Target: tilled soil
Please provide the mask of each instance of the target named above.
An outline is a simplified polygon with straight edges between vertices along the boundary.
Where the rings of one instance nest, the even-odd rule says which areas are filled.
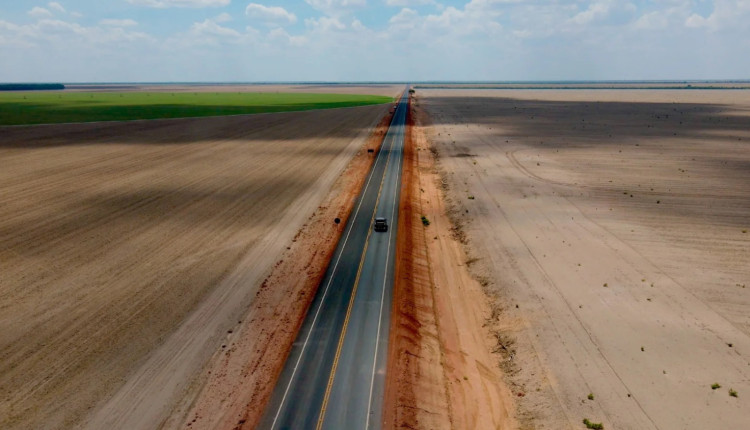
[[[4,128],[0,131],[0,370],[0,427],[10,429],[72,427],[94,410],[90,423],[112,428],[138,409],[143,429],[162,419],[249,306],[261,282],[308,217],[312,214],[350,159],[357,153],[387,105],[358,108],[234,117]]]

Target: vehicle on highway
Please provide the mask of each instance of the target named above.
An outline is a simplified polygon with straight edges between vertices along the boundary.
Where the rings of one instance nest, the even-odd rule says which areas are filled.
[[[375,218],[374,229],[377,232],[384,232],[388,230],[387,218],[377,217],[379,218]]]

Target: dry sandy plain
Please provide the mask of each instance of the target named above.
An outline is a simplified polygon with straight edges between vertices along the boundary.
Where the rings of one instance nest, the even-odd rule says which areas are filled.
[[[127,421],[127,413],[139,407],[140,428],[154,427],[191,386],[191,382],[250,305],[259,286],[354,155],[358,152],[389,105],[250,116],[4,128],[0,132],[0,357],[0,429],[67,428],[87,424],[92,428],[112,428]],[[396,95],[399,89],[392,86],[388,95]]]
[[[519,427],[541,429],[584,428],[583,418],[602,423],[606,429],[681,429],[750,428],[750,287],[750,188],[750,95],[747,91],[611,90],[554,91],[417,89],[416,110],[424,119],[424,131],[437,153],[451,218],[459,227],[456,238],[465,233],[469,259],[453,266],[468,266],[485,287],[493,317],[484,328],[494,327],[498,360],[518,405]],[[426,400],[439,408],[449,384]],[[427,242],[445,242],[442,234],[427,233]],[[425,333],[428,343],[445,341]],[[426,307],[440,305],[435,299],[424,302]],[[429,420],[438,409],[421,414]]]

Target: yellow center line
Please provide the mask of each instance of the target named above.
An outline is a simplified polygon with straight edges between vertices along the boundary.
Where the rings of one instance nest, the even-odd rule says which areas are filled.
[[[337,348],[323,401],[320,412],[316,430],[321,430],[323,425],[326,411],[339,360],[352,310],[365,258],[369,243],[369,239],[372,232],[368,225],[368,232],[360,261],[357,274],[346,313],[345,319],[338,343]],[[388,166],[390,162],[392,152],[389,153],[388,156],[379,188],[370,224],[371,226],[375,216],[381,195]],[[391,152],[393,146],[393,138],[389,149]]]

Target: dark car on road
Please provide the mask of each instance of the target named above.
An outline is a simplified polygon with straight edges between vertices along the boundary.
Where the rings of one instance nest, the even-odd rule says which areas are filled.
[[[375,218],[374,229],[377,232],[384,232],[388,230],[388,227],[387,220],[388,219],[379,217],[380,218]]]

